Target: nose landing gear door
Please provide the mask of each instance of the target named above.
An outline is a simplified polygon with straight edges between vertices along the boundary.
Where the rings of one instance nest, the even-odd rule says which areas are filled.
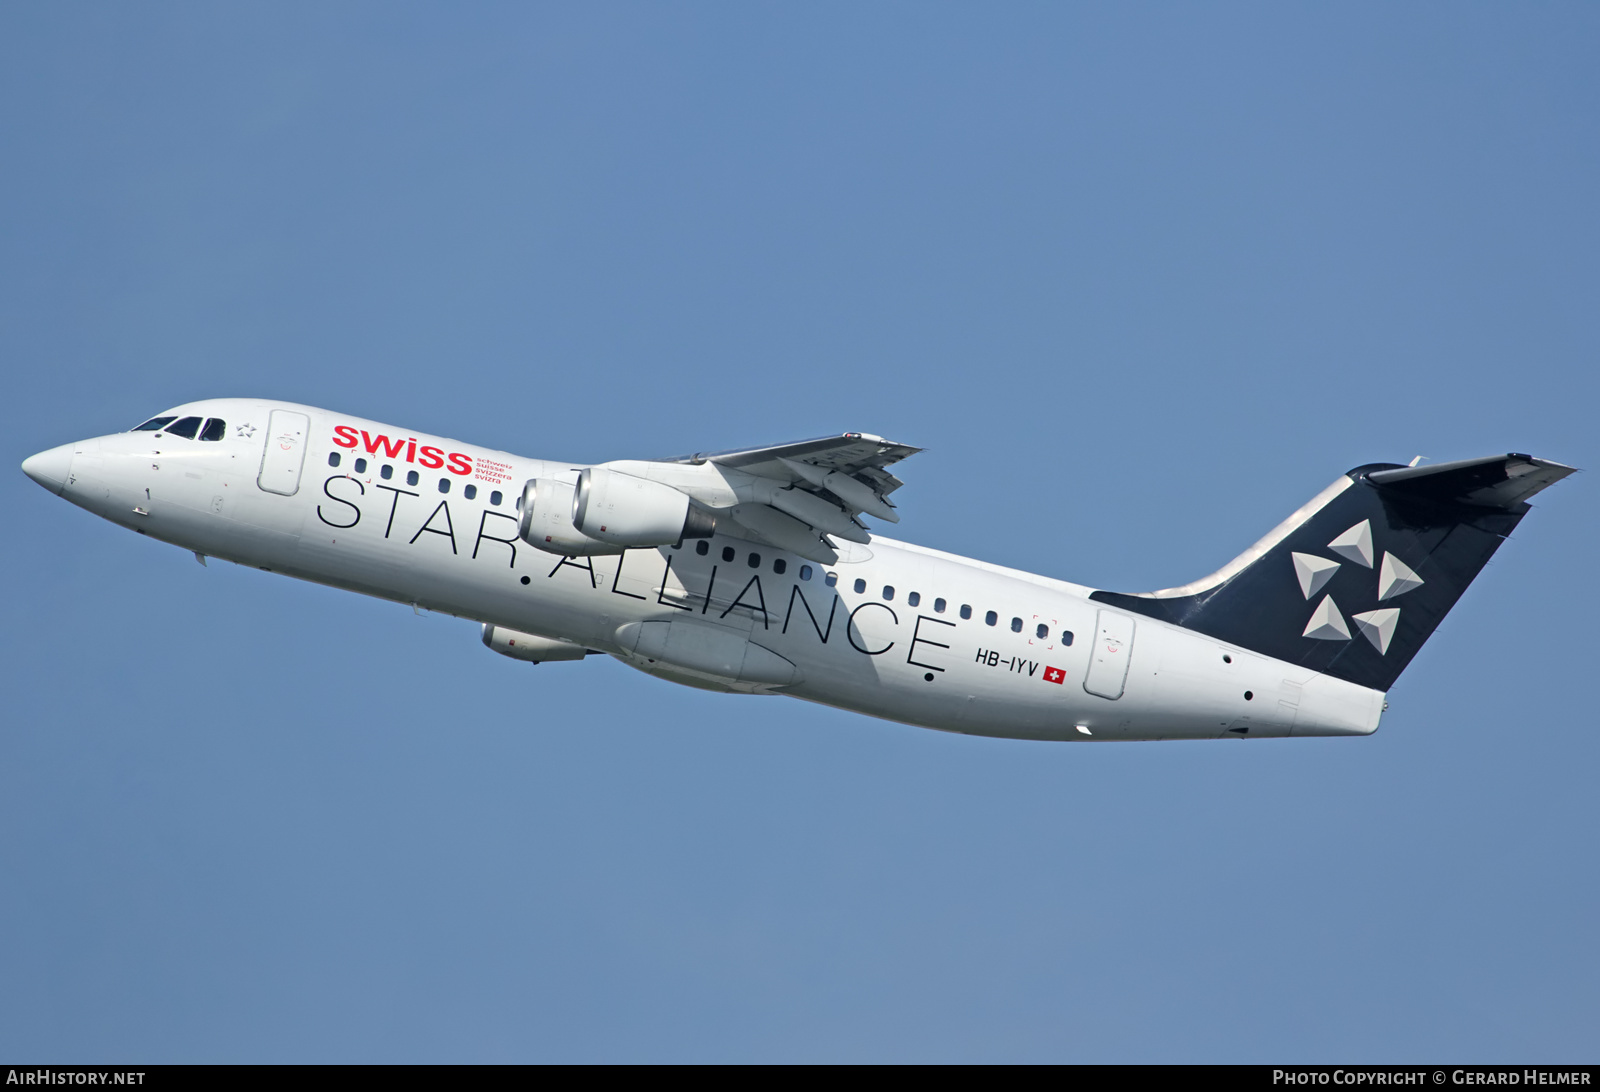
[[[257,484],[263,491],[285,496],[293,496],[298,491],[309,430],[309,418],[306,414],[287,410],[275,410],[271,413],[265,441],[265,446]]]
[[[1120,698],[1123,694],[1134,635],[1135,625],[1131,617],[1112,611],[1103,609],[1098,612],[1096,638],[1083,688],[1090,694],[1113,700]]]

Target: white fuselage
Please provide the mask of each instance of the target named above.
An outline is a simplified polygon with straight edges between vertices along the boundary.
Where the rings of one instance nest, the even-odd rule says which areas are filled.
[[[724,535],[614,555],[570,558],[545,553],[518,539],[516,506],[524,482],[535,477],[575,481],[581,466],[532,459],[304,406],[247,399],[216,399],[170,410],[227,420],[226,437],[211,443],[140,431],[110,435],[61,448],[62,497],[119,525],[198,553],[607,652],[649,673],[713,689],[778,692],[914,725],[980,735],[1059,740],[1150,739],[1368,734],[1377,728],[1383,694],[1093,602],[1088,588],[876,536],[867,547],[842,542],[837,565],[817,565],[765,544]],[[757,646],[794,665],[795,681],[778,684],[686,668],[633,652],[638,624],[670,621]],[[274,465],[273,411],[304,413],[311,425],[294,450]]]

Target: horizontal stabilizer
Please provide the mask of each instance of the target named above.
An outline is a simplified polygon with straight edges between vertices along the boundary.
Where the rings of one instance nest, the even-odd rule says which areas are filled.
[[[1367,479],[1381,487],[1429,499],[1506,509],[1512,509],[1554,483],[1575,472],[1575,468],[1525,455],[1511,454],[1421,466],[1371,471]]]

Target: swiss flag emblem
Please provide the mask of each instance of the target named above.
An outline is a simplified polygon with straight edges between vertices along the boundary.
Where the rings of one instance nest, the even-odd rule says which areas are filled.
[[[1050,683],[1063,684],[1065,677],[1064,669],[1048,666],[1044,669],[1043,680]]]

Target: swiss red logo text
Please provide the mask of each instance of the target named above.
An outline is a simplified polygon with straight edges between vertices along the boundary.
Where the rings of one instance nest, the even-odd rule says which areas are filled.
[[[471,457],[464,453],[452,452],[447,454],[443,449],[429,445],[420,446],[415,438],[391,438],[382,434],[374,436],[363,430],[358,430],[352,426],[341,425],[334,428],[334,443],[341,447],[350,448],[363,447],[366,453],[392,459],[400,459],[432,469],[447,469],[451,474],[470,475],[473,469]]]

